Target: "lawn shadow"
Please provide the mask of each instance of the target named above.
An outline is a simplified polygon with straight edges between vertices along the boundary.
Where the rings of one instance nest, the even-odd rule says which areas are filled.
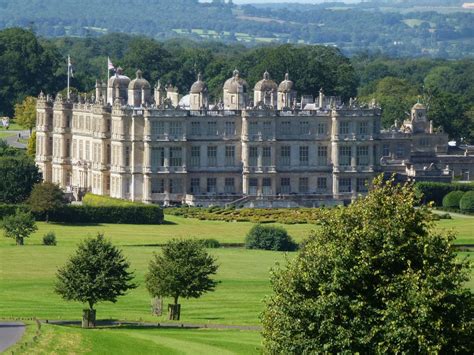
[[[54,225],[70,227],[99,227],[104,225],[102,223],[88,222],[84,223],[74,222],[50,222],[46,224],[49,225]]]
[[[165,225],[177,225],[177,223],[171,221],[163,220],[164,221],[160,224]]]

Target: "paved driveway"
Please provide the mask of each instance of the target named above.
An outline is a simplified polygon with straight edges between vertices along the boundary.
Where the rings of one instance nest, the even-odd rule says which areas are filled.
[[[25,330],[25,324],[18,322],[0,322],[0,352],[5,350],[20,340]]]

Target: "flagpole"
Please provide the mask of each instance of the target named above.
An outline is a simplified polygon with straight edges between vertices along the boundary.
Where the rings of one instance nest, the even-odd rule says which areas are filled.
[[[108,56],[107,67],[107,76],[106,93],[106,102],[108,102],[108,88],[110,77],[110,72],[109,65],[110,59]]]
[[[70,57],[68,54],[67,71],[67,99],[70,100],[70,70],[71,72],[70,63]]]

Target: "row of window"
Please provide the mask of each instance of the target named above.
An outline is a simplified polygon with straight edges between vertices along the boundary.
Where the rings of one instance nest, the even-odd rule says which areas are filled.
[[[353,133],[363,135],[369,134],[370,133],[369,126],[369,122],[367,121],[352,122],[348,121],[342,121],[340,122],[339,123],[339,128],[338,133],[341,135],[345,135]]]
[[[183,122],[179,121],[151,121],[151,134],[156,136],[168,134],[172,136],[180,136],[184,134]],[[219,131],[217,121],[206,121],[208,122],[192,121],[191,124],[191,135],[198,136],[204,135],[211,136],[215,136],[219,135]],[[235,121],[226,121],[224,124],[224,129],[223,133],[227,136],[232,136],[236,134]]]

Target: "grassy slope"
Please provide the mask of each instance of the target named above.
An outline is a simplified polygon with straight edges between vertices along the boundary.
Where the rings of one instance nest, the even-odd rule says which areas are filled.
[[[73,251],[77,241],[87,235],[102,231],[124,250],[134,269],[140,286],[118,301],[115,305],[106,303],[98,305],[98,317],[133,320],[161,321],[165,319],[151,316],[149,309],[150,299],[143,285],[143,278],[149,261],[157,247],[138,245],[162,243],[173,237],[214,237],[223,242],[242,242],[252,223],[234,223],[203,221],[167,216],[167,220],[173,223],[160,226],[110,225],[88,226],[68,226],[40,223],[40,230],[22,247],[15,247],[10,239],[0,238],[0,317],[36,317],[54,319],[80,319],[81,305],[62,301],[52,290],[56,268],[63,264]],[[176,353],[223,353],[227,351],[242,353],[256,353],[260,343],[258,332],[204,330],[156,329],[141,330],[131,329],[105,329],[89,331],[66,327],[46,326],[38,346],[33,349],[35,353],[57,353],[86,352],[94,349],[94,353],[130,353],[130,348],[145,353],[172,353],[170,348],[176,349]],[[262,305],[261,301],[270,290],[268,270],[278,261],[284,261],[284,253],[245,250],[241,249],[217,249],[211,251],[218,259],[220,266],[217,278],[222,281],[215,292],[205,295],[200,300],[182,300],[183,322],[230,324],[257,324]],[[453,220],[443,220],[438,223],[443,228],[454,228],[459,234],[459,242],[473,242],[474,218],[455,216]],[[314,227],[309,225],[286,225],[287,230],[299,241]],[[56,247],[41,246],[41,236],[48,230],[56,231],[59,243]],[[469,287],[474,290],[474,280],[470,279]],[[473,259],[472,253],[461,253]]]
[[[260,336],[259,332],[230,330],[188,329],[150,329],[108,328],[89,330],[84,330],[73,327],[43,325],[42,334],[35,346],[18,353],[53,354],[112,354],[116,355],[123,354],[248,354],[260,354]]]

